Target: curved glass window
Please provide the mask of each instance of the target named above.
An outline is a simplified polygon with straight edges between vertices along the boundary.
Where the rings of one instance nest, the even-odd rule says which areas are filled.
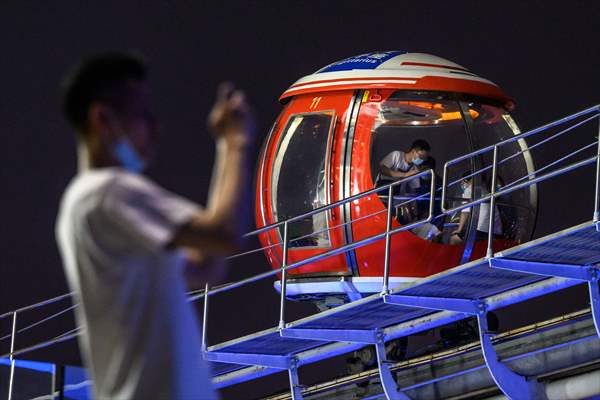
[[[534,227],[537,204],[537,198],[536,185],[527,188],[518,190],[498,198],[496,202],[500,216],[502,229],[502,236],[512,240],[520,241],[528,240]],[[469,108],[477,111],[477,117],[472,116],[471,133],[476,150],[491,145],[520,133],[519,129],[509,113],[503,109],[492,105],[473,103],[468,103]],[[528,180],[528,174],[535,170],[524,139],[503,145],[498,148],[497,189]],[[491,187],[491,170],[493,153],[491,151],[481,155],[481,164],[486,171],[481,174],[482,194],[488,193]]]
[[[402,97],[392,95],[388,100],[382,103],[374,125],[371,146],[371,171],[375,181],[379,179],[385,179],[380,170],[381,161],[392,151],[408,152],[413,142],[418,139],[426,140],[431,147],[431,158],[435,159],[446,160],[463,154],[469,151],[466,138],[464,124],[458,102],[448,100]]]
[[[328,174],[327,168],[328,160],[328,144],[334,115],[333,111],[297,114],[290,117],[281,135],[273,165],[272,186],[272,204],[275,221],[281,221],[310,211],[328,204],[328,194],[327,190]],[[327,220],[327,212],[321,212],[296,222],[289,224],[288,231],[289,247],[330,247]],[[283,227],[279,230],[283,236]]]
[[[469,230],[477,231],[477,241],[487,236],[481,234],[488,231],[488,224],[484,221],[489,213],[489,204],[479,205],[462,212],[470,217],[467,223],[461,213],[445,216],[440,215],[441,175],[445,162],[475,150],[498,142],[519,133],[518,128],[509,113],[499,107],[483,103],[459,101],[431,92],[414,92],[398,91],[381,103],[372,129],[371,150],[371,172],[375,186],[382,186],[400,178],[386,176],[391,166],[393,171],[417,172],[432,168],[436,174],[436,201],[433,208],[436,218],[430,223],[411,231],[424,239],[447,243],[456,242],[450,239],[458,231],[463,242]],[[453,165],[447,170],[447,207],[457,206],[472,198],[479,198],[489,193],[491,180],[492,151]],[[498,198],[494,233],[498,236],[515,241],[529,240],[535,220],[537,198],[534,186]],[[419,178],[395,187],[392,203],[396,220],[403,225],[424,219],[428,216],[430,183],[427,179]],[[516,182],[522,182],[534,168],[528,153],[523,151],[528,147],[523,140],[499,147],[498,188]],[[418,139],[426,141],[430,149],[424,162],[417,166],[408,154],[413,144]],[[387,193],[378,195],[387,207]]]
[[[459,103],[432,93],[410,93],[399,91],[380,104],[378,114],[372,129],[371,150],[371,172],[375,186],[382,186],[399,179],[387,176],[384,167],[393,165],[392,170],[404,172],[417,172],[433,169],[436,176],[436,189],[441,188],[441,175],[443,162],[471,151]],[[396,186],[392,203],[397,221],[403,225],[425,219],[430,211],[429,193],[431,186],[430,180],[425,176]],[[439,215],[431,223],[415,229],[413,233],[427,240],[447,241],[447,237],[452,228],[450,219]],[[425,141],[431,148],[422,165],[413,164],[408,154],[412,145],[417,140]],[[442,190],[436,190],[434,209],[436,216],[441,213],[439,200]],[[387,193],[381,192],[379,198],[387,205]]]

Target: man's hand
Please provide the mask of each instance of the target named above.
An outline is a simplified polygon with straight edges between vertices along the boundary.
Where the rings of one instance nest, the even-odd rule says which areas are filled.
[[[253,116],[242,92],[234,89],[233,85],[229,83],[224,83],[219,86],[216,102],[208,116],[208,127],[217,139],[224,139],[228,144],[244,146],[252,142],[254,138],[255,125]]]
[[[413,167],[407,172],[406,173],[406,177],[412,176],[417,174],[421,172],[421,170],[417,167]]]
[[[398,171],[392,171],[391,170],[392,174],[391,176],[395,178],[406,178],[414,175],[418,173],[419,173],[419,171],[413,168],[406,172]]]

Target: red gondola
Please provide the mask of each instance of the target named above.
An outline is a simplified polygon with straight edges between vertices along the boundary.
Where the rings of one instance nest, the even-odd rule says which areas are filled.
[[[259,162],[256,193],[256,221],[259,228],[366,191],[387,182],[381,171],[381,161],[391,152],[397,150],[407,151],[416,139],[425,140],[431,148],[428,165],[439,174],[445,161],[517,134],[519,130],[510,113],[514,103],[495,84],[450,61],[427,54],[390,51],[364,54],[331,64],[293,84],[280,98],[284,106],[264,144]],[[481,234],[486,205],[474,207],[468,214],[468,219],[459,241],[451,239],[461,215],[440,215],[436,205],[437,216],[429,225],[393,235],[391,243],[390,283],[392,287],[446,270],[485,254],[486,241]],[[387,197],[383,191],[290,224],[288,230],[289,247],[288,264],[301,260],[385,231],[386,225]],[[380,290],[383,272],[384,240],[290,270],[287,292],[290,297],[313,299],[354,298]],[[499,199],[494,244],[495,250],[514,245],[530,238],[535,220],[537,197],[535,185]],[[467,160],[448,174],[448,207],[465,201],[465,183],[471,183],[471,194],[486,192],[488,185],[485,170],[492,162],[488,154]],[[394,191],[394,228],[419,220],[428,206],[428,196],[415,196],[421,187],[429,189],[429,182],[415,178]],[[505,185],[533,171],[533,164],[523,140],[502,148],[502,157],[513,156],[498,166],[499,184]],[[274,229],[259,236],[272,268],[280,268],[282,256],[281,230]],[[484,171],[467,180],[460,177],[477,171]]]

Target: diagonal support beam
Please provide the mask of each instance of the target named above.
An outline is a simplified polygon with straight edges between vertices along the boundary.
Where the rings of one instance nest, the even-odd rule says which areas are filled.
[[[371,344],[375,345],[380,379],[387,399],[392,400],[410,400],[410,398],[399,390],[394,377],[389,367],[391,363],[386,359],[385,342],[385,336],[380,330],[354,330],[332,329],[312,329],[290,328],[279,329],[282,337],[317,340],[347,342]],[[292,370],[290,367],[290,380],[292,389],[295,387],[292,378]],[[292,398],[294,395],[292,391]]]
[[[398,295],[384,295],[384,303],[440,310],[459,312],[476,315],[478,319],[482,352],[488,369],[494,381],[503,393],[511,399],[547,400],[545,386],[535,380],[529,380],[513,371],[499,360],[491,340],[492,336],[489,332],[486,309],[486,305],[484,301],[465,299],[430,297]],[[389,368],[386,372],[385,363],[380,362],[380,372],[382,383],[389,378]],[[384,388],[387,398],[396,398],[389,395],[387,390],[393,390],[388,382],[388,388]],[[379,353],[382,350],[375,345]],[[380,355],[378,352],[378,362]]]
[[[449,311],[465,313],[475,315],[485,311],[485,303],[479,300],[455,298],[431,297],[392,294],[388,295],[383,295],[384,303],[413,307],[423,308],[437,310]]]
[[[489,262],[490,267],[539,275],[560,277],[584,281],[588,283],[590,299],[591,311],[597,333],[600,337],[600,300],[599,275],[599,268],[594,266],[545,263],[528,261],[497,258],[491,258]]]
[[[594,323],[598,336],[600,336],[600,281],[597,279],[588,282],[590,297],[590,301],[591,311]]]
[[[386,398],[389,400],[410,400],[410,398],[399,390],[393,374],[389,366],[391,363],[387,360],[384,341],[382,336],[379,336],[379,340],[375,344],[379,374]]]
[[[534,378],[530,380],[523,376],[519,375],[499,360],[491,340],[492,335],[489,332],[486,314],[480,314],[478,318],[481,347],[484,359],[488,369],[494,381],[500,390],[510,399],[520,400],[520,399],[543,400],[547,400],[545,386]]]
[[[519,260],[500,258],[492,258],[488,260],[490,267],[538,275],[561,277],[585,281],[589,281],[593,280],[596,274],[597,268],[589,266],[580,265],[562,264],[547,263],[530,261]]]
[[[290,385],[290,389],[292,400],[303,400],[302,388],[299,382],[298,373],[298,363],[296,358],[292,358],[288,372],[289,379]]]
[[[335,342],[349,342],[356,343],[375,344],[377,341],[377,336],[376,331],[368,330],[329,329],[313,329],[291,328],[280,329],[281,337],[314,340],[319,340]]]
[[[205,360],[226,363],[256,366],[260,366],[284,370],[289,369],[291,364],[291,358],[286,356],[262,354],[240,353],[219,352],[209,351],[204,353]]]

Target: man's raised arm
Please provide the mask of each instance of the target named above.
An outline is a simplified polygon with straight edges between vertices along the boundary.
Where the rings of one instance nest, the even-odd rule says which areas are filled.
[[[222,84],[219,89],[217,100],[208,117],[208,125],[215,138],[217,151],[208,200],[207,207],[197,213],[177,230],[168,246],[186,248],[198,251],[205,255],[226,255],[234,252],[240,248],[240,236],[249,217],[247,192],[250,179],[249,157],[248,152],[254,138],[254,121],[242,92],[234,90],[231,84]]]

